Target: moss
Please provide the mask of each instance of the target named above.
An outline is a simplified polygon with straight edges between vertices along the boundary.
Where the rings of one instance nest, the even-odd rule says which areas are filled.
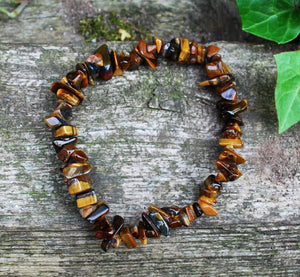
[[[110,13],[100,14],[94,18],[87,18],[80,20],[80,24],[79,29],[81,33],[85,36],[87,42],[94,40],[100,39],[101,37],[109,41],[121,41],[128,40],[149,39],[148,35],[150,31],[143,27],[136,24],[132,21],[130,21],[131,16],[124,13],[120,14],[115,12],[108,12]]]

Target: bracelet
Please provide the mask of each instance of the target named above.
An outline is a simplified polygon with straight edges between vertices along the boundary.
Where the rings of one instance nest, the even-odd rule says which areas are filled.
[[[219,213],[213,206],[216,202],[216,197],[222,189],[222,182],[234,181],[242,175],[236,166],[247,161],[235,152],[234,148],[239,148],[243,147],[241,126],[243,122],[239,114],[247,109],[247,100],[237,101],[236,84],[228,66],[222,61],[218,46],[210,45],[206,47],[199,45],[196,41],[190,42],[185,38],[175,38],[165,44],[161,39],[154,37],[152,44],[141,40],[131,52],[123,51],[117,54],[115,50],[109,51],[108,46],[105,44],[99,47],[94,54],[90,56],[82,63],[76,64],[76,70],[68,73],[58,82],[54,82],[51,87],[51,91],[59,98],[57,107],[44,121],[53,131],[54,139],[52,143],[59,159],[65,163],[64,167],[61,169],[70,194],[75,195],[78,209],[82,217],[92,224],[96,232],[96,238],[102,239],[101,247],[105,252],[110,248],[118,248],[123,241],[127,248],[134,248],[138,245],[136,239],[140,239],[142,244],[147,244],[147,238],[157,238],[161,235],[168,236],[171,228],[175,228],[183,226],[189,226],[191,222],[204,214],[208,216],[215,216]],[[113,76],[123,75],[124,70],[135,70],[142,64],[147,64],[153,69],[157,67],[157,60],[159,56],[181,63],[190,64],[205,64],[208,76],[208,80],[199,83],[199,87],[214,86],[220,99],[216,104],[220,119],[225,123],[222,132],[222,136],[219,140],[219,145],[223,147],[223,151],[219,156],[215,164],[218,170],[217,175],[209,175],[200,186],[200,195],[198,201],[181,208],[176,206],[164,207],[160,208],[154,205],[148,206],[148,212],[142,212],[141,219],[136,226],[131,228],[126,225],[122,216],[115,215],[110,223],[107,217],[109,208],[105,201],[98,202],[97,197],[92,185],[92,180],[88,175],[92,169],[92,165],[88,161],[88,157],[83,151],[76,148],[78,128],[67,123],[72,118],[72,108],[80,104],[84,99],[81,89],[85,88],[89,84],[93,85],[96,79],[110,80]]]

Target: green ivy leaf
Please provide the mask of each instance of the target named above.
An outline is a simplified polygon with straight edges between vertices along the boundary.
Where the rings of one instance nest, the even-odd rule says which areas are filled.
[[[300,0],[237,0],[236,1],[242,21],[242,26],[243,30],[266,39],[274,41],[280,44],[285,43],[294,39],[299,35],[300,31],[300,6],[299,8]]]
[[[278,70],[277,81],[275,92],[275,99],[277,112],[279,123],[279,133],[283,132],[291,126],[299,121],[300,121],[300,51],[293,52],[287,52],[274,55],[277,65]]]

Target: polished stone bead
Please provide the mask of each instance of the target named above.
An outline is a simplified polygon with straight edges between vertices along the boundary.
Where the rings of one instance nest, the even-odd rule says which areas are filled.
[[[134,70],[138,69],[142,61],[142,58],[134,51],[136,50],[132,50],[130,53],[129,65],[128,70]]]
[[[109,207],[105,204],[103,204],[98,207],[97,208],[92,214],[87,217],[87,220],[88,222],[93,224],[94,223],[100,218],[105,215],[109,212]]]
[[[147,239],[145,227],[143,222],[141,221],[139,221],[138,228],[138,237],[139,237],[142,244],[145,245],[147,244]]]
[[[242,174],[236,167],[236,164],[231,164],[223,162],[224,161],[217,160],[216,163],[217,168],[218,168],[223,175],[230,181],[233,181],[239,178]]]
[[[57,97],[67,102],[73,106],[76,106],[80,104],[81,102],[79,98],[75,95],[64,89],[58,89],[56,95],[57,93]]]
[[[247,101],[248,100],[244,99],[238,103],[234,103],[222,100],[218,101],[216,106],[220,112],[229,111],[233,114],[238,114],[247,110],[248,106]]]
[[[94,204],[98,203],[97,202],[97,197],[95,192],[92,188],[91,190],[78,194],[76,196],[77,207],[80,208]]]
[[[172,222],[168,225],[172,228],[177,228],[182,226],[183,224],[181,219],[179,215],[177,215],[173,217]]]
[[[180,38],[180,47],[181,47],[179,56],[178,58],[178,62],[181,63],[189,63],[190,59],[190,47],[189,40],[186,38]]]
[[[68,180],[67,179],[67,183],[68,189],[70,194],[78,194],[92,188],[92,181],[90,177],[86,175],[81,175]]]
[[[160,53],[163,57],[167,57],[166,56],[168,53],[168,51],[170,47],[170,43],[169,42],[164,44],[163,43]]]
[[[86,63],[77,63],[76,66],[76,70],[80,70],[81,71],[86,75],[88,79],[88,83],[91,85],[92,85],[96,84],[94,82],[94,78],[93,78],[89,69]]]
[[[243,121],[242,120],[239,116],[238,114],[235,114],[231,111],[224,111],[220,113],[220,117],[226,124],[229,123],[237,123],[242,126],[244,125]]]
[[[118,59],[121,70],[128,70],[128,69],[130,65],[130,53],[127,51],[123,50],[118,53]]]
[[[234,162],[237,165],[242,164],[246,162],[246,159],[245,159],[241,156],[235,152],[233,147],[225,146],[224,149],[224,151],[220,154],[218,159],[224,161]]]
[[[63,101],[59,101],[57,106],[54,111],[50,114],[50,117],[52,117],[54,116],[58,118],[63,120],[64,121],[70,120],[72,117],[72,105],[69,104]]]
[[[202,201],[210,205],[212,205],[216,203],[217,202],[215,198],[214,197],[210,198],[206,196],[203,195],[199,197],[199,201]]]
[[[214,191],[212,191],[204,187],[200,187],[200,195],[204,195],[208,197],[216,197],[218,193]]]
[[[187,215],[189,222],[191,222],[195,220],[196,219],[196,215],[193,209],[193,206],[191,205],[189,206],[185,206],[187,207],[182,208],[182,212],[183,212]]]
[[[179,215],[178,216],[183,225],[188,226],[190,225],[190,221],[187,215],[184,211],[181,211]]]
[[[237,97],[237,92],[235,88],[230,88],[220,93],[220,95],[224,100],[231,101],[236,101]]]
[[[222,184],[221,183],[216,181],[216,176],[214,175],[210,175],[205,179],[204,184],[205,188],[206,188],[211,191],[213,191],[217,194],[219,194],[220,193],[222,188]]]
[[[92,204],[94,205],[89,205],[79,209],[79,212],[82,217],[82,218],[86,218],[87,217],[93,212],[96,210],[97,206],[96,204]]]
[[[71,145],[72,145],[74,148],[77,143],[78,139],[77,137],[72,137],[74,138],[65,138],[52,140],[54,141],[52,143],[55,150],[57,154],[58,153],[59,153],[64,146]]]
[[[100,53],[96,53],[91,55],[85,60],[85,63],[92,63],[100,67],[104,65],[103,60],[103,58],[101,54]]]
[[[66,77],[68,82],[71,86],[77,90],[79,90],[88,86],[88,79],[86,74],[80,70],[75,70],[77,71],[74,71],[67,73]]]
[[[180,211],[180,208],[176,206],[173,206],[169,207],[164,207],[161,209],[172,216],[174,216],[179,215]]]
[[[174,61],[178,61],[178,60],[180,53],[181,48],[180,45],[180,40],[179,38],[175,38],[170,41],[170,46],[165,56],[165,57],[170,59]]]
[[[163,42],[162,40],[156,37],[153,37],[153,42],[154,42],[156,46],[156,50],[158,54],[160,53],[162,48]]]
[[[122,76],[123,74],[123,72],[119,65],[119,63],[117,55],[115,50],[112,50],[111,54],[113,66],[113,75],[116,76]]]
[[[74,150],[71,154],[69,162],[86,162],[88,161],[88,157],[85,153],[84,151],[78,149],[74,149]]]
[[[94,63],[87,62],[85,63],[90,76],[92,77],[89,77],[93,80],[93,84],[96,77],[97,79],[100,73],[101,67],[101,66],[98,65]]]
[[[147,44],[146,49],[147,47],[147,52],[154,54],[158,53],[157,52],[157,48],[156,44]]]
[[[234,89],[236,88],[236,82],[232,80],[230,80],[230,82],[225,83],[216,87],[216,91],[218,95],[221,95],[221,93],[226,91],[231,88],[235,88]],[[235,102],[232,103],[235,104]]]
[[[74,151],[74,147],[71,143],[70,145],[67,145],[61,149],[58,153],[58,158],[64,162],[68,162],[68,160],[69,160],[71,156]]]
[[[190,58],[189,60],[190,64],[194,64],[197,63],[197,57],[198,47],[198,43],[196,41],[192,41],[194,42],[190,43]]]
[[[69,164],[63,168],[62,169],[63,174],[66,180],[82,175],[87,174],[91,171],[93,167],[91,164],[87,163],[73,163]]]
[[[200,217],[203,213],[203,212],[200,207],[198,203],[199,202],[197,202],[193,203],[193,205],[194,211],[197,217]]]
[[[131,229],[131,233],[135,238],[139,238],[138,235],[138,226],[133,226]]]
[[[165,236],[168,236],[169,234],[169,228],[166,222],[161,215],[157,212],[151,212],[150,211],[149,216],[152,220],[157,228],[159,229],[161,234]]]
[[[239,148],[243,147],[243,143],[241,139],[239,138],[234,139],[226,138],[222,138],[220,139],[219,140],[219,145],[222,146],[231,146],[235,148]]]
[[[151,68],[155,68],[157,67],[157,63],[155,55],[151,52],[148,52],[147,48],[147,44],[144,40],[140,40],[138,45],[134,48],[135,52],[145,60]]]
[[[226,127],[224,130],[222,133],[222,137],[224,138],[231,139],[236,139],[240,138],[241,134],[241,133],[236,130],[236,129],[228,127]],[[228,126],[227,125],[228,123],[231,124],[237,124],[238,126],[237,122],[232,122],[227,122],[226,126]]]
[[[160,231],[156,226],[147,213],[143,212],[142,215],[142,219],[146,228],[147,229],[153,231],[154,231],[155,237],[159,237],[160,235]]]
[[[135,248],[137,245],[137,243],[135,239],[130,232],[129,228],[127,227],[126,227],[120,232],[120,236],[122,240],[126,246],[127,248],[132,249],[130,248]]]
[[[78,135],[78,128],[74,126],[69,125],[60,126],[60,127],[54,131],[54,137],[57,138],[73,137]]]
[[[159,207],[152,205],[148,207],[148,211],[151,212],[158,212],[168,224],[169,223],[172,221],[172,216],[166,212],[162,209],[159,208]]]
[[[96,54],[101,54],[103,59],[103,66],[101,67],[100,68],[99,76],[104,80],[108,80],[112,78],[113,74],[113,68],[109,52],[108,47],[106,44],[102,44],[96,51]]]
[[[197,63],[201,64],[205,62],[206,52],[206,47],[204,46],[198,46],[197,51]]]
[[[54,82],[51,86],[51,88],[50,88],[52,92],[57,94],[58,98],[59,96],[59,90],[62,90],[69,93],[70,95],[75,96],[80,100],[78,101],[82,102],[84,99],[84,95],[78,90],[72,87],[68,82],[67,78],[65,77],[59,82]],[[67,102],[69,103],[68,100]]]
[[[208,76],[210,79],[221,76],[222,75],[228,74],[230,73],[230,69],[229,68],[225,63],[220,60],[221,61],[217,61],[209,63],[206,64],[206,68]]]
[[[212,86],[222,86],[226,83],[231,81],[232,80],[232,76],[229,74],[225,75],[222,75],[218,77],[213,78],[199,83],[198,85],[199,87]],[[222,95],[224,92],[220,95],[225,99]]]
[[[212,208],[212,205],[206,203],[206,202],[199,200],[198,203],[201,209],[205,215],[210,216],[215,216],[219,213],[218,212],[213,206]]]
[[[221,49],[218,47],[213,45],[209,45],[206,49],[206,56],[209,60],[210,59],[215,55],[217,54],[217,52]]]
[[[119,248],[122,242],[122,240],[120,236],[121,235],[117,235],[111,239],[111,247],[114,248]]]

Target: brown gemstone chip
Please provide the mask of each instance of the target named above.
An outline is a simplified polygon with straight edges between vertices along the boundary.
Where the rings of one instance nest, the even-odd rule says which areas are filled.
[[[224,161],[217,160],[216,163],[217,168],[218,168],[223,175],[230,181],[233,181],[239,178],[242,174],[238,169],[237,169],[235,164],[231,164],[223,162]]]
[[[239,148],[243,147],[243,143],[241,139],[239,138],[232,139],[228,138],[222,138],[220,139],[219,140],[219,145],[222,146],[231,146],[235,148]]]
[[[77,205],[78,208],[82,208],[86,206],[87,206],[98,203],[97,202],[97,197],[95,192],[92,188],[91,190],[76,195],[76,199]]]
[[[216,216],[218,213],[218,211],[213,207],[209,204],[207,204],[207,203],[200,200],[199,199],[198,203],[201,209],[205,215],[210,216]]]
[[[145,227],[143,222],[141,221],[139,221],[138,228],[138,236],[140,239],[142,244],[145,245],[147,244],[147,239]]]
[[[160,231],[156,226],[147,213],[143,212],[142,215],[142,219],[146,228],[146,230],[149,230],[154,232],[154,237],[159,237],[160,235]]]
[[[178,58],[178,62],[181,63],[187,63],[189,62],[190,54],[190,47],[189,40],[185,38],[180,38],[180,44],[181,50]]]
[[[172,216],[163,210],[156,206],[152,205],[148,207],[148,211],[151,212],[158,212],[168,224],[172,221]]]
[[[117,55],[115,50],[112,50],[111,55],[112,55],[113,65],[113,73],[114,71],[113,75],[116,76],[122,76],[123,74],[123,72],[119,65],[119,63]]]
[[[85,175],[81,175],[68,180],[67,179],[67,183],[68,189],[70,194],[78,194],[92,188],[92,180],[89,176]]]
[[[69,164],[63,168],[62,169],[63,174],[66,180],[82,175],[87,174],[91,171],[93,167],[91,164],[87,163],[73,163]]]
[[[126,227],[120,232],[120,236],[122,240],[126,246],[127,248],[131,249],[137,247],[137,243],[135,239],[130,232],[129,228],[127,227]]]
[[[60,138],[73,137],[78,135],[78,128],[74,126],[68,125],[60,126],[60,127],[54,131],[54,137],[56,138]]]

